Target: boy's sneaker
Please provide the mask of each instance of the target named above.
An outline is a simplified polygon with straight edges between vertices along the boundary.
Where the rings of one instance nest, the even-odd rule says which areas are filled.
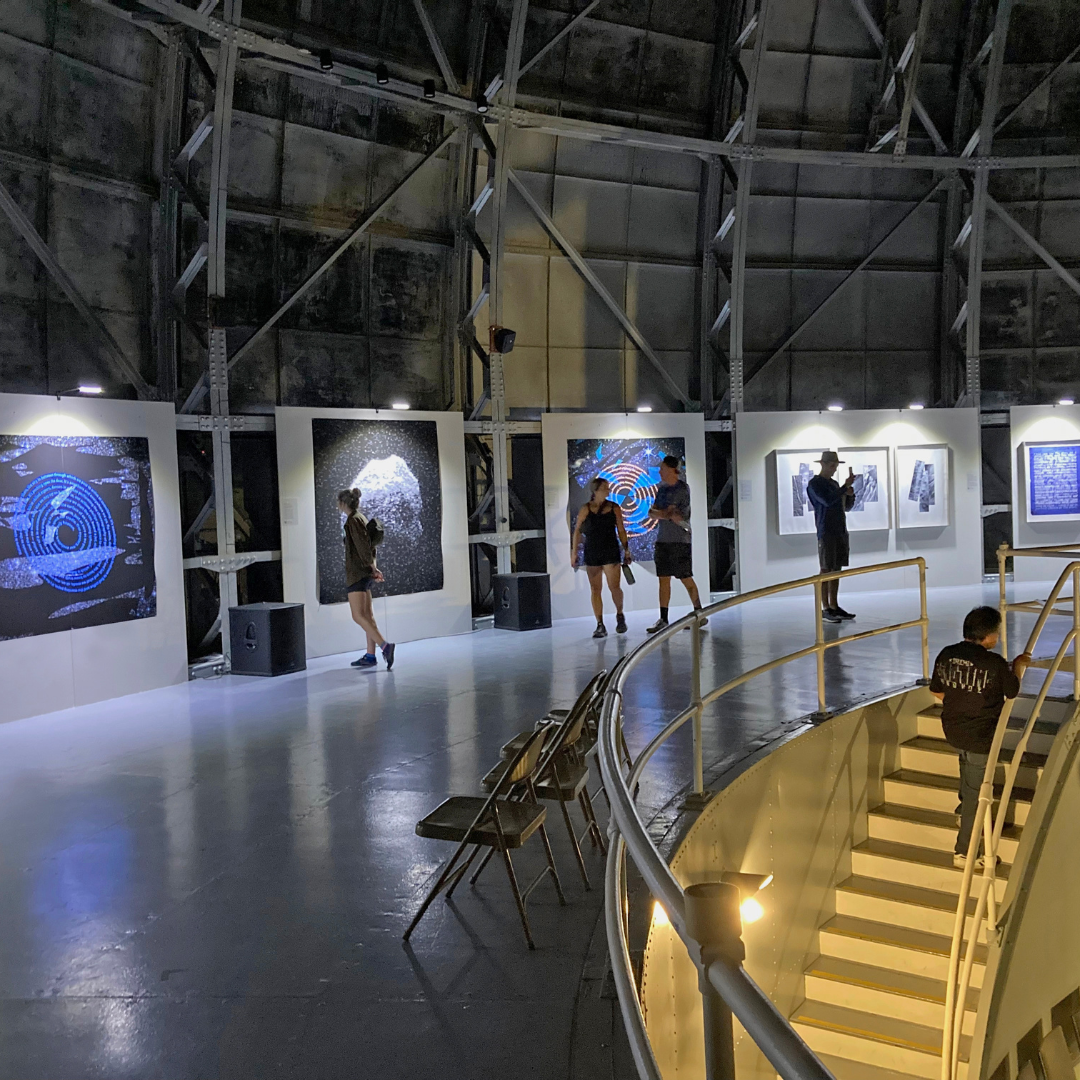
[[[608,635],[605,625],[601,620],[597,625],[592,635],[593,639],[604,638]]]
[[[669,624],[667,619],[660,618],[653,624],[646,628],[646,633],[650,634],[654,634],[667,628]]]
[[[840,615],[836,613],[833,609],[825,609],[822,613],[822,617],[823,621],[831,623],[839,623],[843,621]]]
[[[386,662],[387,670],[391,670],[394,662],[395,644],[387,642],[382,648],[383,659]]]
[[[856,615],[838,607],[833,609],[832,608],[834,614],[838,616],[842,620],[846,621],[855,619]]]
[[[616,634],[623,634],[627,632],[628,628],[623,613],[617,613]]]
[[[360,656],[357,660],[352,662],[350,666],[357,668],[369,668],[374,666],[377,664],[377,660],[375,656],[367,654]]]

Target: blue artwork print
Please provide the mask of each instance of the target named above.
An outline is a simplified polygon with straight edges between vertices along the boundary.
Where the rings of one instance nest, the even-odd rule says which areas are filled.
[[[571,529],[581,506],[590,499],[589,483],[597,476],[605,478],[610,486],[609,499],[621,508],[633,558],[637,561],[651,561],[653,557],[657,522],[647,516],[660,485],[659,465],[664,457],[670,455],[683,460],[685,452],[684,438],[660,438],[656,439],[568,439],[569,509]]]
[[[153,511],[148,442],[145,438],[62,436],[0,436],[0,640],[155,616],[156,612]]]
[[[1028,446],[1029,464],[1028,475],[1029,497],[1029,518],[1071,516],[1080,514],[1080,445],[1059,445]]]

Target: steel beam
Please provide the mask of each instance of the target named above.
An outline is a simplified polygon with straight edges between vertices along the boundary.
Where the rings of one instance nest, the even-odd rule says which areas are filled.
[[[413,0],[413,5],[447,88],[453,94],[461,93],[461,87],[454,73],[447,54],[423,0]]]
[[[1074,292],[1080,295],[1080,282],[1000,205],[988,193],[985,197],[986,206],[1026,245]]]
[[[50,249],[4,185],[0,181],[0,207],[15,229],[37,256],[55,282],[64,293],[93,332],[104,356],[120,378],[134,386],[140,399],[152,398],[152,391],[141,375],[135,363],[129,360],[97,314],[91,307],[73,281],[63,269]]]
[[[749,204],[752,182],[753,158],[739,161],[734,211],[730,311],[729,378],[728,402],[732,414],[742,410],[744,403],[744,324],[746,257],[749,222]],[[758,86],[762,59],[766,50],[768,30],[769,0],[759,0],[756,33],[743,112],[744,122],[741,135],[745,143],[752,144],[756,136],[759,105]]]
[[[928,31],[932,0],[920,0],[918,18],[910,53],[903,71],[904,97],[900,115],[899,128],[893,152],[894,156],[901,157],[906,154],[910,122],[915,96],[915,91],[921,59]],[[943,141],[938,149],[946,150]]]
[[[657,355],[639,330],[626,314],[623,308],[608,291],[581,255],[567,239],[513,171],[509,169],[509,180],[551,239],[565,254],[579,274],[595,292],[618,322],[637,349],[645,355],[658,373],[668,390],[687,408],[692,408],[693,404],[687,395],[670,376]]]
[[[1080,45],[1076,45],[1059,64],[1042,78],[1001,121],[995,125],[995,134],[999,132],[1012,121],[1033,98],[1072,62],[1080,52]]]
[[[967,285],[967,320],[965,344],[965,377],[964,402],[977,408],[980,402],[981,384],[980,360],[981,292],[985,244],[989,170],[986,165],[975,169],[971,205],[971,228]],[[1013,4],[1013,0],[998,0],[987,72],[979,131],[978,149],[984,160],[992,147],[1008,29]]]

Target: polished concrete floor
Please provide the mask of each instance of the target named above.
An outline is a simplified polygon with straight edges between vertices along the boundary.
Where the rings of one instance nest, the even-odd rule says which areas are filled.
[[[569,906],[560,907],[548,880],[528,903],[538,950],[527,951],[504,875],[494,862],[476,890],[460,888],[452,906],[438,900],[406,947],[400,938],[449,846],[415,837],[414,823],[449,793],[473,793],[505,740],[551,707],[568,704],[593,673],[639,642],[652,615],[631,615],[629,636],[594,642],[586,620],[525,634],[492,631],[401,646],[394,672],[351,670],[346,657],[323,658],[302,673],[269,681],[227,676],[0,726],[0,1079],[322,1077],[591,1080],[631,1076],[605,972],[601,914],[602,861],[586,853],[595,889],[584,892],[560,821],[548,819]],[[706,718],[705,754],[714,775],[816,707],[813,660],[793,664],[731,694]],[[707,685],[812,641],[811,598],[770,600],[716,617],[702,651]],[[921,674],[917,630],[832,651],[828,671],[830,705],[910,682]],[[625,705],[629,741],[640,748],[661,719],[688,700],[689,633],[647,660],[630,682]],[[647,815],[660,812],[689,780],[689,730],[658,754],[641,791]],[[931,592],[932,650],[957,638],[963,612],[984,598],[979,588]],[[856,629],[886,624],[917,612],[917,594],[852,594],[841,598],[860,614]],[[517,857],[524,879],[542,865],[535,842]]]

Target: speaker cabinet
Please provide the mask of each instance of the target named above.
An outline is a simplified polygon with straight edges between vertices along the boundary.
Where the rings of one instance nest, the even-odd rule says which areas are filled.
[[[267,676],[275,676],[306,669],[306,648],[303,603],[264,602],[230,607],[231,671],[236,674]]]
[[[551,627],[551,613],[549,578],[546,573],[521,572],[517,573],[494,575],[494,624],[496,628],[520,631]]]

